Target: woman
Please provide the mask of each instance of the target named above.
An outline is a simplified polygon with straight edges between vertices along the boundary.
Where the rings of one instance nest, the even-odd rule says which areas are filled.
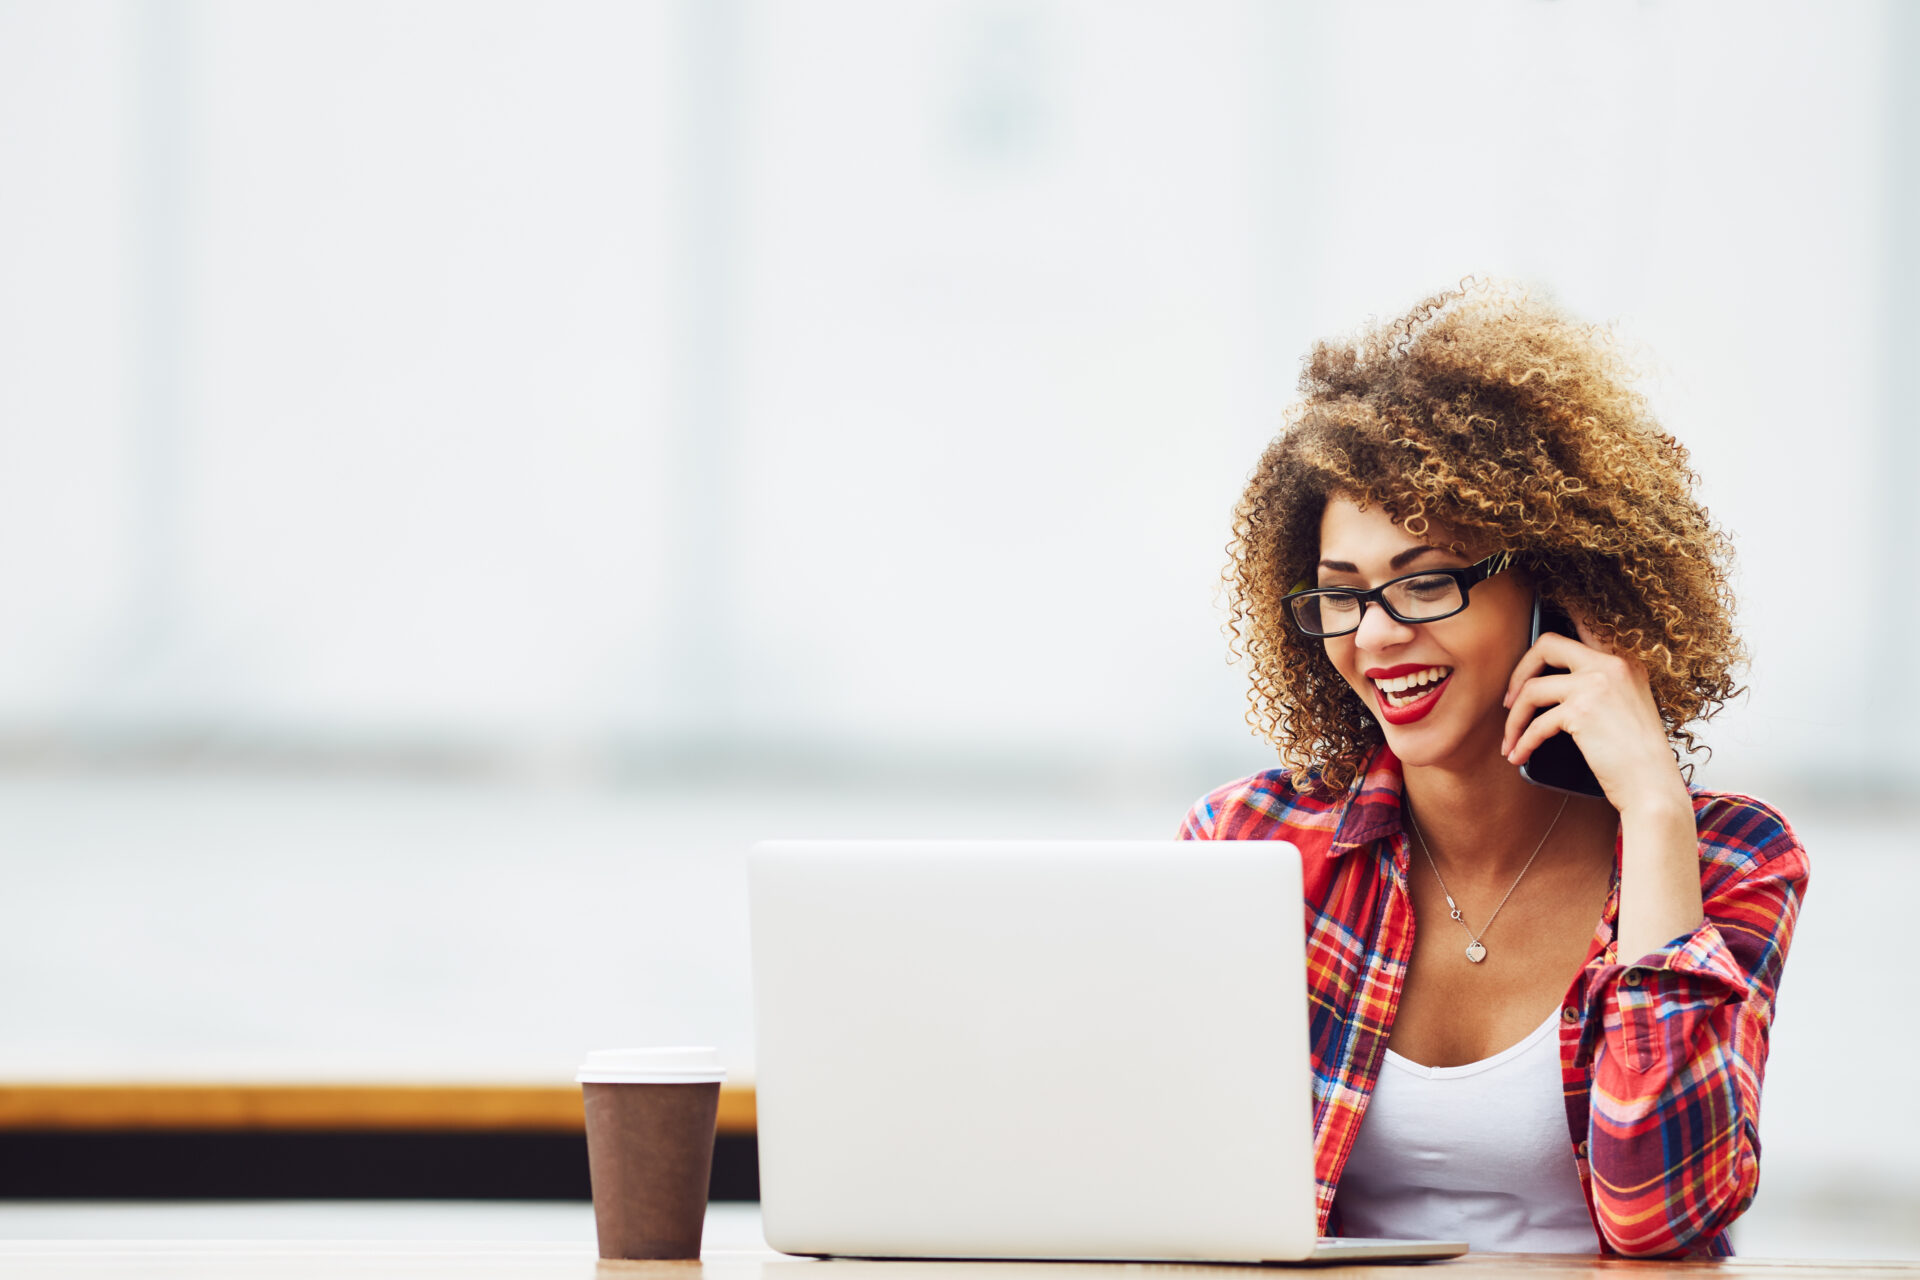
[[[1730,1253],[1726,1232],[1758,1185],[1758,1102],[1774,997],[1808,871],[1804,849],[1780,815],[1748,795],[1696,789],[1673,744],[1697,747],[1688,728],[1737,693],[1730,672],[1744,654],[1731,626],[1730,544],[1691,495],[1687,451],[1654,423],[1607,336],[1531,299],[1470,283],[1354,340],[1317,344],[1302,375],[1303,402],[1262,458],[1239,504],[1229,572],[1235,646],[1252,668],[1249,722],[1277,745],[1285,766],[1214,790],[1186,818],[1188,839],[1288,839],[1302,849],[1307,910],[1316,1164],[1323,1233],[1468,1239],[1476,1249],[1675,1256]],[[1604,796],[1537,786],[1519,771],[1552,734],[1571,736]],[[1579,637],[1530,633],[1536,593],[1572,617]]]

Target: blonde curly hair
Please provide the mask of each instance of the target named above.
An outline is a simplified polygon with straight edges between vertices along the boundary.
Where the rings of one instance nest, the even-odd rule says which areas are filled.
[[[1295,786],[1345,791],[1383,733],[1316,641],[1288,625],[1280,600],[1291,587],[1314,576],[1323,506],[1336,492],[1381,509],[1411,534],[1424,537],[1436,520],[1458,535],[1455,553],[1510,551],[1547,597],[1581,611],[1600,638],[1643,663],[1670,739],[1691,754],[1702,749],[1686,726],[1709,718],[1741,690],[1732,679],[1747,654],[1734,629],[1730,541],[1695,499],[1688,450],[1656,424],[1611,331],[1575,321],[1521,289],[1467,279],[1459,288],[1429,297],[1402,318],[1315,345],[1304,363],[1300,400],[1260,459],[1236,508],[1226,583],[1233,651],[1250,669],[1248,724],[1277,747]]]

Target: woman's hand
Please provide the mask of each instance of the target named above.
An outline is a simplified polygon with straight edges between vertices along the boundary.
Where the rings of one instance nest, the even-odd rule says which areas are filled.
[[[1512,763],[1521,764],[1554,731],[1571,734],[1620,817],[1620,891],[1615,935],[1616,953],[1622,963],[1648,955],[1697,929],[1704,918],[1695,821],[1691,798],[1672,753],[1643,664],[1604,645],[1580,617],[1573,615],[1580,640],[1544,632],[1514,670],[1505,702],[1510,708],[1502,749]],[[1548,665],[1567,668],[1566,674],[1541,675]]]
[[[1572,736],[1614,808],[1623,814],[1655,808],[1672,812],[1675,804],[1691,815],[1691,800],[1673,754],[1643,664],[1604,645],[1582,618],[1569,611],[1581,640],[1544,631],[1513,671],[1504,704],[1510,708],[1501,751],[1515,766],[1524,763],[1545,739],[1559,731]],[[1548,666],[1566,668],[1565,674],[1542,674]]]

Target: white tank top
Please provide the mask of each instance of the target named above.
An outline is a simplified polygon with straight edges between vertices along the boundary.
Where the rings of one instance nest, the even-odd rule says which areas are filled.
[[[1482,1061],[1451,1067],[1425,1067],[1389,1050],[1339,1182],[1337,1199],[1343,1235],[1466,1240],[1475,1252],[1595,1253],[1600,1246],[1580,1185],[1568,1130],[1556,1034],[1560,1016],[1557,1007],[1545,1023],[1516,1045]]]

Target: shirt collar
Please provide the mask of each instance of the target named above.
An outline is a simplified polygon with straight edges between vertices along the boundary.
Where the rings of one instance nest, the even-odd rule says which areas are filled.
[[[1403,776],[1401,762],[1384,742],[1376,746],[1355,782],[1350,786],[1340,822],[1327,851],[1327,857],[1338,857],[1354,849],[1369,845],[1382,838],[1399,834],[1403,830],[1402,815]]]

